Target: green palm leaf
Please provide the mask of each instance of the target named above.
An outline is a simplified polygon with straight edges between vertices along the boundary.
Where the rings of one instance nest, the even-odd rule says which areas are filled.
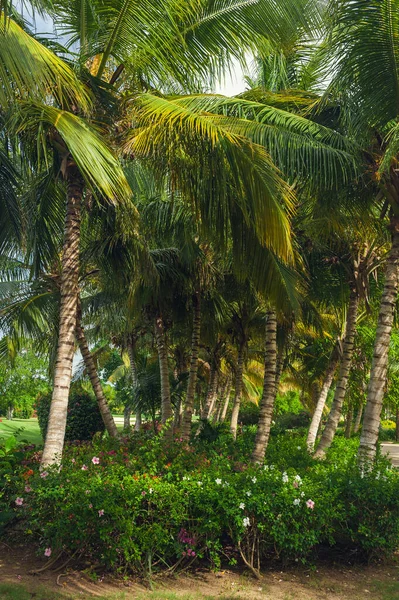
[[[89,94],[70,67],[63,61],[27,33],[11,19],[7,18],[0,25],[0,104],[5,105],[16,96],[28,98],[36,97],[43,99],[53,95],[61,106],[73,104],[80,106],[84,111],[88,110],[90,103]]]
[[[155,168],[163,174],[169,171],[174,182],[196,206],[197,213],[201,215],[201,223],[207,230],[226,232],[226,224],[234,219],[238,208],[247,227],[253,226],[261,244],[270,248],[284,261],[292,259],[289,218],[293,205],[292,193],[281,177],[264,148],[252,142],[234,130],[232,118],[197,112],[177,102],[148,94],[142,94],[132,104],[131,116],[136,126],[127,133],[125,144],[125,152],[151,161]]]
[[[124,202],[131,197],[131,191],[120,164],[96,130],[79,117],[67,111],[33,102],[21,102],[18,106],[18,111],[14,117],[14,127],[18,133],[27,132],[31,133],[35,140],[38,132],[42,134],[39,138],[43,138],[43,128],[48,132],[52,143],[56,145],[60,153],[64,153],[63,161],[67,161],[71,155],[87,184],[94,193],[98,192],[112,201],[117,202]],[[61,147],[55,136],[51,134],[50,128],[54,128],[65,144],[65,148]],[[46,137],[41,150],[46,157]]]

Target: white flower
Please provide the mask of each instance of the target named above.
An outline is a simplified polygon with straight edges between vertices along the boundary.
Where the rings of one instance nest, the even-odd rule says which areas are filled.
[[[250,525],[250,521],[249,517],[245,517],[243,520],[243,525],[244,527],[248,527]]]
[[[153,488],[149,488],[149,493],[152,494],[153,492]]]
[[[249,498],[252,494],[251,491],[247,491],[246,494]]]
[[[270,470],[274,470],[275,466],[274,465],[270,465],[270,468],[269,466]]]
[[[285,471],[282,475],[282,479],[283,483],[287,483],[289,480],[289,478],[286,472]]]
[[[200,486],[204,485],[203,484],[202,481],[197,481],[197,485]]]
[[[297,450],[301,450],[301,446],[297,446]]]
[[[184,481],[189,479],[188,478],[187,476],[183,476],[182,480]]]
[[[245,509],[245,503],[241,502],[239,506],[240,509],[243,510]]]
[[[381,479],[380,478],[380,471],[378,471],[375,478],[377,480]]]
[[[299,498],[295,498],[297,499],[294,499],[293,503],[296,507],[297,506],[300,504],[301,500]]]
[[[221,485],[222,484],[222,480],[219,478],[218,477],[215,481],[217,485]]]
[[[360,476],[363,480],[364,476],[364,470],[361,470]]]
[[[301,492],[300,496],[303,497],[305,496],[305,493],[303,492]]]
[[[269,470],[269,466],[268,465],[264,465],[264,469],[265,471]]]
[[[255,477],[254,478],[253,476],[252,481],[254,484],[257,482],[257,478]]]
[[[303,481],[302,480],[300,476],[300,475],[297,474],[294,479],[299,482]]]

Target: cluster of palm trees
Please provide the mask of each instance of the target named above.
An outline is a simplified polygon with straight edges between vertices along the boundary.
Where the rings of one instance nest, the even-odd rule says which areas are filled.
[[[3,0],[0,29],[0,93],[2,128],[0,153],[1,347],[2,356],[29,343],[49,355],[53,381],[53,392],[42,466],[59,461],[62,454],[74,354],[79,347],[109,435],[118,435],[97,373],[98,361],[91,342],[107,342],[127,351],[132,388],[138,388],[136,354],[141,349],[158,354],[162,423],[189,439],[194,410],[205,420],[225,420],[231,397],[231,433],[236,437],[242,397],[255,395],[256,382],[263,386],[253,461],[261,461],[265,454],[279,381],[302,376],[303,394],[315,408],[307,445],[313,451],[329,388],[336,379],[334,401],[315,455],[322,456],[331,443],[347,399],[356,355],[356,330],[361,319],[377,320],[374,349],[365,406],[359,454],[361,463],[374,458],[388,370],[388,353],[398,291],[399,231],[399,2],[395,0],[160,0],[84,0],[72,3],[36,0],[30,6],[51,18],[62,37],[57,40],[36,36],[16,8]],[[249,54],[257,57],[247,91],[233,99],[206,92],[236,60],[244,64]]]

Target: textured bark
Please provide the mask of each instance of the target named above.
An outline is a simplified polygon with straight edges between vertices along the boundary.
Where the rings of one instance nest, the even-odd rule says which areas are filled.
[[[327,450],[330,446],[335,435],[342,412],[342,408],[347,389],[349,376],[353,358],[354,344],[354,340],[356,329],[356,322],[359,304],[359,299],[356,291],[352,291],[351,294],[348,308],[342,357],[334,398],[326,426],[324,430],[318,447],[314,456],[317,458],[323,458]]]
[[[353,433],[356,434],[358,433],[360,426],[363,413],[363,405],[361,405],[358,409],[355,419],[353,430]]]
[[[135,340],[133,336],[128,340],[127,347],[127,352],[129,359],[131,382],[133,391],[137,387],[138,383],[137,368],[135,358],[134,356]],[[124,429],[130,430],[131,426],[131,414],[132,410],[131,406],[127,405],[124,412]],[[136,411],[134,431],[140,431],[141,427],[142,420],[140,411]]]
[[[225,396],[224,404],[221,413],[219,421],[222,423],[224,423],[228,409],[230,399],[231,387],[231,376],[229,376],[226,389]]]
[[[218,372],[216,367],[212,366],[211,369],[208,388],[208,391],[201,417],[202,420],[208,420],[212,412],[217,395],[218,383]]]
[[[76,337],[83,359],[88,377],[89,377],[98,405],[105,427],[110,437],[118,438],[118,431],[113,417],[104,394],[93,357],[89,349],[87,341],[82,327],[78,319],[76,330]]]
[[[48,425],[41,464],[42,468],[61,461],[66,427],[68,401],[72,372],[72,367],[74,352],[78,297],[79,259],[81,208],[83,189],[83,182],[77,169],[69,167],[67,175],[67,202],[62,257],[62,268],[60,284],[60,301],[58,342],[54,372],[53,389]]]
[[[168,355],[166,341],[165,337],[163,320],[161,316],[158,316],[155,320],[155,336],[158,353],[160,370],[161,390],[161,421],[164,425],[169,419],[173,417],[173,411],[171,402],[169,374]]]
[[[385,282],[381,302],[375,341],[369,385],[359,449],[358,458],[361,465],[374,459],[377,445],[381,413],[387,374],[389,347],[394,318],[394,313],[398,294],[399,272],[399,218],[394,216],[391,220],[392,236],[392,245],[386,262],[385,273]]]
[[[348,412],[346,418],[345,430],[344,434],[345,438],[349,439],[351,437],[353,420],[353,407],[350,402],[348,408]]]
[[[230,428],[231,433],[234,440],[236,439],[237,433],[237,427],[242,394],[243,380],[244,352],[244,346],[243,344],[239,347],[238,354],[237,365],[235,381],[235,389],[234,400],[231,419]]]
[[[338,360],[336,352],[334,350],[329,362],[329,363],[315,409],[309,429],[307,440],[307,445],[309,452],[313,453],[317,435],[320,425],[327,397],[333,381],[335,372],[337,368]]]
[[[124,430],[125,430],[129,431],[131,427],[130,423],[131,417],[131,409],[130,405],[126,405],[124,409]]]
[[[186,442],[190,437],[193,411],[194,409],[195,393],[198,371],[198,359],[200,338],[201,316],[200,296],[198,292],[194,297],[193,310],[194,308],[193,321],[193,326],[191,348],[190,368],[187,389],[186,399],[181,436]]]
[[[264,382],[260,408],[259,419],[256,436],[254,450],[252,456],[252,462],[258,463],[264,460],[266,448],[268,443],[276,393],[277,347],[277,321],[275,312],[271,311],[267,314],[266,333],[265,362]]]

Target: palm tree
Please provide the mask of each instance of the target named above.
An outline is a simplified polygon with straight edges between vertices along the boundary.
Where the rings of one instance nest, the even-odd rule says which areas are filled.
[[[355,108],[356,120],[355,133],[363,142],[365,148],[371,147],[373,152],[365,156],[371,172],[375,173],[380,196],[386,204],[383,214],[389,214],[389,226],[392,242],[385,266],[385,285],[381,301],[374,351],[359,451],[359,462],[364,463],[373,459],[375,454],[388,365],[388,352],[399,283],[399,222],[398,218],[399,196],[398,173],[396,167],[399,141],[397,120],[398,116],[399,72],[398,64],[399,48],[398,40],[399,24],[396,16],[399,6],[397,0],[357,0],[353,2],[347,1],[331,3],[330,36],[326,51],[331,72],[328,94],[344,93],[347,109],[343,117]]]

